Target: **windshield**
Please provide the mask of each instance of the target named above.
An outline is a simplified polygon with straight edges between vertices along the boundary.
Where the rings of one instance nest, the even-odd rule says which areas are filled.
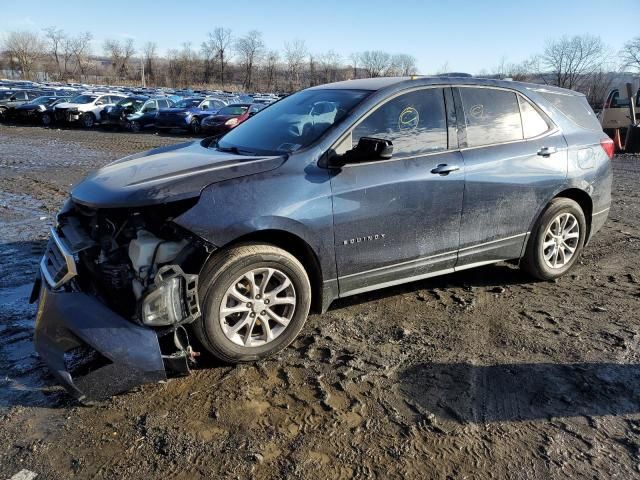
[[[372,92],[360,90],[310,89],[299,92],[271,105],[264,112],[239,125],[224,136],[218,143],[218,148],[253,152],[257,154],[279,154],[296,151],[313,143],[331,127],[337,124],[361,101]]]
[[[130,108],[136,111],[141,108],[145,100],[138,99],[134,98],[126,98],[117,103],[117,105],[123,108],[123,109]]]
[[[85,104],[90,103],[96,99],[98,95],[79,95],[72,99],[73,100],[69,103],[81,104]]]
[[[11,97],[15,92],[16,91],[2,91],[4,92],[0,92],[0,99],[3,99]]]
[[[175,104],[174,108],[189,108],[196,107],[201,103],[202,99],[196,99],[185,99],[181,100]]]
[[[218,115],[222,115],[237,116],[241,115],[247,111],[248,107],[249,106],[239,105],[230,105],[219,110],[217,114]]]

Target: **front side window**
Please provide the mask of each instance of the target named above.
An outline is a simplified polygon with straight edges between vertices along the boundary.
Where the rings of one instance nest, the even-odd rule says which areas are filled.
[[[546,121],[530,102],[521,97],[518,96],[522,121],[524,138],[526,139],[538,136],[549,130],[549,126]]]
[[[468,147],[473,147],[519,140],[523,139],[522,125],[517,97],[514,92],[487,88],[473,88],[461,87],[460,91],[465,115],[467,141]]]
[[[361,137],[371,137],[389,140],[393,143],[394,151],[394,158],[405,156],[413,156],[447,149],[447,132],[443,88],[427,88],[403,94],[390,100],[377,109],[354,128],[352,135],[352,143],[355,147]]]

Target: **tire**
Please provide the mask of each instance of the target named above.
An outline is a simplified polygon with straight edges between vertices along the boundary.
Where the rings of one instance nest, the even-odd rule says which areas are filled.
[[[521,266],[530,275],[541,280],[552,280],[565,274],[574,266],[582,251],[586,238],[587,226],[584,212],[576,201],[566,198],[555,198],[549,204],[540,217],[531,233]],[[576,220],[577,230],[573,227],[568,234],[571,238],[555,240],[554,234],[557,230],[557,226],[561,227],[560,231],[564,232],[572,224],[571,217]],[[553,267],[554,259],[553,251],[561,250],[565,252],[569,251],[568,246],[574,249],[568,259],[563,255],[557,254],[558,265]],[[561,247],[553,243],[545,248],[545,242],[565,242],[568,248]],[[545,259],[551,252],[551,258]],[[564,226],[561,225],[564,218],[565,220]],[[553,224],[558,219],[560,223]],[[560,262],[561,258],[567,262]]]
[[[238,363],[256,361],[272,355],[285,348],[293,341],[305,323],[311,305],[311,289],[308,276],[302,264],[292,255],[281,249],[269,244],[241,244],[216,254],[210,259],[200,275],[199,294],[202,315],[193,325],[196,337],[208,351],[221,360],[230,363]],[[268,285],[278,282],[285,285],[284,278],[290,279],[290,286],[283,292],[288,297],[280,300],[290,300],[293,291],[294,305],[275,305],[276,301],[272,300],[271,308],[264,305],[278,296],[270,296],[269,291],[274,292],[277,288],[264,289],[267,294],[255,296],[243,290],[255,303],[251,306],[263,311],[253,313],[254,319],[249,318],[250,311],[224,316],[221,311],[223,300],[228,308],[229,301],[235,297],[228,292],[233,286],[238,293],[246,280],[245,274],[260,269],[274,271]],[[272,313],[265,314],[267,309],[277,313],[282,320],[286,315],[289,319],[286,326],[269,318]],[[267,318],[268,331],[275,337],[267,342],[267,332],[260,322]],[[244,322],[249,322],[235,334],[228,332],[234,327]],[[239,302],[231,307],[246,309],[248,304]],[[263,282],[266,274],[254,274],[257,285],[259,277]],[[237,343],[246,340],[248,331],[249,343],[257,343],[248,346]],[[256,300],[259,296],[263,300]],[[289,310],[276,310],[282,308]]]
[[[95,125],[95,116],[91,112],[82,114],[81,118],[80,118],[82,126],[85,128],[90,129]]]
[[[189,126],[190,131],[194,134],[199,134],[201,130],[201,126],[200,121],[198,118],[193,118],[190,123]]]
[[[50,114],[48,113],[43,113],[41,117],[41,122],[43,126],[47,127],[51,126],[52,122],[52,118]]]
[[[139,122],[133,121],[127,123],[127,130],[128,130],[133,133],[139,133],[141,129]]]
[[[0,120],[6,121],[6,110],[8,110],[4,107],[0,107]]]

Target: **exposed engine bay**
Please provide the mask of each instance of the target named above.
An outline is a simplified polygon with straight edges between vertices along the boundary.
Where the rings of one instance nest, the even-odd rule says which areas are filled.
[[[198,297],[198,272],[213,247],[194,235],[170,221],[194,203],[187,201],[134,209],[94,209],[69,201],[58,215],[56,231],[76,260],[77,275],[61,288],[81,291],[97,298],[121,316],[141,325],[157,327],[159,339],[172,339],[177,351],[171,355],[193,359],[194,353],[191,349],[184,325],[192,322],[200,316]]]

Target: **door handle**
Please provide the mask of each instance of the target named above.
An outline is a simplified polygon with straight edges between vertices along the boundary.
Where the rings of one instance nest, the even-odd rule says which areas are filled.
[[[547,158],[551,155],[558,152],[556,147],[542,147],[537,153],[537,155]]]
[[[459,170],[459,166],[453,165],[442,164],[438,164],[437,166],[430,171],[433,174],[438,174],[442,176],[448,175],[451,172]]]

